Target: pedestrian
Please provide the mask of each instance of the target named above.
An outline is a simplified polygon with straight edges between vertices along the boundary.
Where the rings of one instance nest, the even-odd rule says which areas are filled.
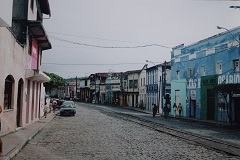
[[[57,103],[54,103],[53,106],[53,112],[54,114],[57,106]]]
[[[176,116],[176,114],[177,106],[175,102],[173,105],[174,115],[175,118]]]
[[[179,116],[181,116],[182,108],[181,102],[180,104],[179,102],[178,109],[177,107],[179,114]]]
[[[144,105],[143,100],[141,100],[139,106],[142,111],[144,109]]]
[[[153,104],[152,102],[153,108],[153,115],[154,119],[157,112],[157,108],[156,104]]]
[[[48,107],[46,103],[45,103],[43,111],[44,113],[44,117],[47,118],[48,110],[49,107]]]
[[[169,110],[166,103],[165,103],[163,108],[164,114],[165,119],[167,119],[168,114],[168,110]]]

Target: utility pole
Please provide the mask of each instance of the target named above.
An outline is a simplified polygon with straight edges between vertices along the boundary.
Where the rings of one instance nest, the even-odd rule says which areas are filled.
[[[96,85],[97,87],[96,83],[97,81],[96,77],[97,79],[97,73],[95,73],[95,88],[94,101],[96,104],[96,98],[97,98],[96,94],[97,90]]]
[[[165,67],[164,74],[164,98],[166,95],[166,60],[164,63]]]
[[[77,75],[76,77],[76,99],[77,97]]]
[[[120,104],[121,108],[123,105],[123,76],[122,78],[123,74],[121,71],[120,84],[121,95]]]

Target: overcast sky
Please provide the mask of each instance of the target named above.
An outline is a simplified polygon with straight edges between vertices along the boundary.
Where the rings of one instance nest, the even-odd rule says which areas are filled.
[[[49,0],[51,11],[51,15],[50,19],[44,19],[43,24],[48,35],[53,48],[43,52],[42,70],[45,71],[55,73],[65,78],[72,77],[81,77],[88,76],[92,73],[103,72],[123,72],[129,70],[141,69],[148,59],[156,64],[166,61],[170,61],[170,56],[171,48],[183,43],[188,45],[209,37],[224,31],[216,28],[217,25],[230,29],[240,25],[240,9],[230,9],[229,6],[235,5],[240,6],[240,2],[234,1],[223,1],[169,0],[67,0]],[[149,62],[149,66],[154,65]]]

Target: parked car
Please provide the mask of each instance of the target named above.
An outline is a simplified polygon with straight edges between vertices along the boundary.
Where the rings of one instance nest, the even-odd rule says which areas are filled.
[[[76,107],[74,102],[72,101],[66,101],[61,105],[60,112],[60,116],[66,115],[70,115],[75,116],[76,112]]]

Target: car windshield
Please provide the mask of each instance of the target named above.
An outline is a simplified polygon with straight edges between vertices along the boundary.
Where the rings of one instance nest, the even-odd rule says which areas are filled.
[[[65,104],[60,107],[62,108],[73,108],[75,107],[71,104]]]
[[[63,102],[63,105],[74,105],[74,102],[72,101],[67,101]]]

